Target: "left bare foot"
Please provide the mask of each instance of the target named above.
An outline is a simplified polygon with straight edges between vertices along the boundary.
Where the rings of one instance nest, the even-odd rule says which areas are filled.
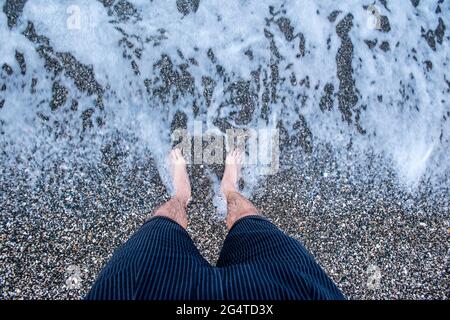
[[[186,211],[186,208],[191,198],[191,190],[189,178],[186,167],[186,162],[180,150],[179,149],[175,149],[170,152],[168,159],[170,169],[175,193],[170,200],[163,204],[154,212],[154,216],[163,216],[172,219],[184,228],[186,228],[188,223]]]
[[[186,162],[180,150],[178,149],[173,149],[169,155],[169,164],[175,193],[174,198],[178,199],[182,204],[187,205],[191,198],[191,188],[189,178],[187,171]]]

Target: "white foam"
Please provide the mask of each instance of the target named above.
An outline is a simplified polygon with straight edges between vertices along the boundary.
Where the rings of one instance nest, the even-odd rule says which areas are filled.
[[[0,119],[5,121],[3,143],[10,142],[10,159],[28,153],[38,144],[41,153],[35,153],[35,167],[50,155],[64,154],[68,163],[78,161],[69,151],[76,144],[87,161],[98,159],[98,151],[105,136],[115,131],[135,135],[140,143],[128,146],[132,152],[152,151],[163,173],[164,156],[169,149],[170,119],[179,110],[186,112],[191,130],[194,117],[191,108],[194,99],[207,111],[199,116],[210,128],[223,100],[224,83],[206,53],[211,47],[219,64],[224,67],[229,77],[234,80],[251,80],[251,71],[260,67],[270,75],[270,65],[274,58],[270,52],[270,43],[263,33],[265,28],[275,35],[275,43],[282,57],[279,62],[280,77],[287,80],[277,86],[278,94],[286,97],[285,103],[272,104],[268,127],[274,127],[280,118],[289,126],[296,122],[299,112],[305,117],[315,143],[329,143],[339,150],[352,141],[358,153],[373,150],[386,158],[386,166],[392,166],[406,185],[416,185],[425,176],[442,176],[448,173],[449,156],[447,151],[449,130],[442,118],[449,110],[449,99],[444,78],[449,61],[447,40],[434,53],[421,36],[421,28],[434,29],[437,25],[434,5],[422,1],[418,9],[399,1],[389,2],[390,13],[379,3],[380,13],[389,17],[391,31],[385,34],[367,27],[368,13],[363,9],[364,1],[289,1],[285,1],[286,15],[294,28],[294,33],[303,32],[305,39],[306,56],[298,58],[298,38],[288,43],[275,23],[267,25],[265,18],[270,18],[268,6],[274,4],[276,12],[281,8],[270,1],[217,0],[201,1],[197,13],[184,16],[176,10],[176,1],[132,1],[143,19],[116,23],[99,1],[83,0],[58,1],[35,0],[27,2],[19,24],[12,32],[7,28],[5,15],[0,13],[0,62],[19,68],[14,58],[15,50],[24,52],[28,70],[25,76],[14,75],[6,92],[0,93],[7,100],[0,114]],[[63,139],[56,141],[48,135],[36,113],[40,110],[53,120],[69,120],[69,131],[75,135],[80,131],[80,112],[93,105],[93,99],[77,89],[72,80],[62,76],[60,80],[81,104],[74,116],[50,112],[48,102],[51,97],[52,82],[31,43],[21,34],[28,20],[33,22],[38,33],[47,36],[56,52],[69,52],[85,65],[92,65],[98,82],[105,88],[109,87],[104,97],[106,125],[95,134],[77,144]],[[336,92],[339,87],[336,71],[336,55],[341,42],[336,33],[336,25],[350,11],[354,17],[354,25],[349,34],[354,47],[353,65],[355,82],[360,94],[359,102],[368,106],[361,114],[360,124],[367,132],[366,136],[357,133],[354,125],[345,124],[337,107],[337,96],[333,111],[323,112],[318,108],[325,84],[332,83]],[[147,97],[143,79],[155,76],[155,63],[166,53],[176,65],[191,57],[198,61],[198,66],[189,66],[198,91],[195,97],[181,97],[176,106],[161,108],[158,100]],[[141,39],[131,38],[143,50],[141,59],[134,59],[140,68],[140,75],[134,75],[130,60],[123,58],[123,47],[118,44],[123,37],[117,26],[130,35],[138,35]],[[206,109],[201,93],[203,76],[212,77],[217,83],[211,106]],[[66,26],[71,15],[67,10],[72,5],[81,9],[80,28],[71,29]],[[370,50],[362,40],[376,38],[390,43],[391,51],[384,53],[378,48]],[[288,85],[290,73],[295,72],[298,81],[309,76],[310,88]],[[400,80],[415,90],[405,102],[400,92]],[[251,169],[247,174],[248,185],[254,186],[259,177]],[[37,94],[32,95],[29,89],[32,76],[38,78]],[[423,69],[423,60],[431,60],[435,68],[426,74]],[[343,11],[332,24],[327,17],[334,10]],[[296,98],[300,93],[309,96],[302,108]],[[230,106],[221,110],[223,116],[238,109]],[[444,21],[450,21],[449,10],[443,10]],[[262,107],[262,93],[257,100],[257,112]],[[250,61],[244,52],[252,50],[254,58]],[[414,62],[411,51],[414,47],[419,63]],[[253,119],[251,126],[260,127],[259,120]],[[154,38],[159,36],[164,35],[156,47]],[[381,93],[383,98],[382,104],[376,99]],[[184,60],[178,54],[178,50],[184,54]],[[253,187],[246,191],[251,194]]]

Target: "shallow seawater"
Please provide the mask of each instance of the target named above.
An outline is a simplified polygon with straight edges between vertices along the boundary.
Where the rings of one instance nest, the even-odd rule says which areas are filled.
[[[129,157],[148,149],[159,162],[170,147],[170,134],[179,119],[190,129],[196,120],[204,124],[204,130],[218,129],[219,134],[230,128],[256,129],[265,127],[281,129],[289,137],[281,143],[297,149],[299,153],[312,153],[317,145],[325,144],[336,150],[337,161],[345,161],[346,154],[370,154],[382,157],[381,165],[394,171],[400,184],[412,188],[426,181],[439,187],[443,176],[448,175],[448,145],[449,81],[447,73],[449,59],[448,35],[444,22],[449,19],[448,3],[428,2],[415,7],[394,2],[374,7],[375,13],[360,1],[349,1],[344,4],[327,4],[288,2],[283,3],[238,1],[221,2],[175,1],[160,3],[145,1],[26,1],[13,23],[10,16],[1,14],[2,109],[0,114],[4,165],[21,165],[33,175],[39,175],[42,167],[57,159],[69,166],[81,159],[96,163],[102,146],[114,136],[123,139]],[[22,1],[7,1],[3,4],[4,12],[15,4]]]
[[[114,191],[123,203],[145,201],[131,198],[141,185],[134,184],[143,176],[152,178],[143,185],[160,188],[163,182],[170,191],[164,157],[174,144],[171,134],[177,129],[184,129],[192,136],[212,134],[225,138],[228,129],[278,133],[280,171],[294,170],[306,181],[322,181],[311,185],[309,192],[311,199],[321,192],[320,186],[323,181],[331,181],[337,186],[350,184],[360,190],[375,190],[381,199],[391,198],[407,211],[425,202],[429,214],[447,214],[450,174],[449,134],[450,100],[450,44],[449,39],[450,3],[446,1],[374,1],[322,1],[170,0],[166,1],[132,0],[22,0],[12,1],[0,0],[0,159],[0,201],[4,203],[14,194],[12,187],[20,182],[36,198],[41,191],[63,198],[75,192],[77,181],[96,180],[93,185],[112,178],[123,189]],[[223,204],[218,189],[222,166],[201,161],[190,166],[193,174],[199,170],[207,176],[206,199],[217,207],[217,217],[223,217]],[[242,188],[249,197],[258,192],[258,183],[266,179],[259,161],[245,168]],[[80,207],[103,194],[84,190],[76,197],[67,201]],[[263,154],[271,145],[271,138],[260,135],[258,139]],[[154,206],[162,198],[149,198]],[[24,204],[29,205],[26,195],[21,194]]]

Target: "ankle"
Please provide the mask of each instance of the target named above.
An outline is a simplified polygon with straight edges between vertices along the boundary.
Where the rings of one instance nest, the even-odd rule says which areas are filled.
[[[221,190],[227,200],[229,197],[229,196],[236,193],[239,194],[239,191],[235,184],[231,183],[222,182],[221,189]]]
[[[187,195],[184,195],[176,194],[171,198],[173,199],[179,203],[184,209],[186,209],[191,199],[191,196]]]
[[[237,189],[238,188],[230,188],[226,190],[222,190],[223,193],[227,202],[232,198],[236,196],[241,196],[241,195]]]

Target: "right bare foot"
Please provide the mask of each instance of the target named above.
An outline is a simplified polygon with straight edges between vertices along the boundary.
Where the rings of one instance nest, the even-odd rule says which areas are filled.
[[[235,149],[227,154],[224,173],[221,184],[221,190],[224,194],[227,199],[232,192],[238,192],[238,183],[240,176],[242,165],[242,154],[239,150]]]
[[[244,217],[252,215],[259,215],[258,211],[251,202],[239,193],[238,186],[238,182],[240,177],[242,165],[242,153],[238,150],[233,150],[227,155],[224,173],[221,184],[221,190],[225,195],[227,203],[227,211],[226,224],[229,231],[236,221]]]

